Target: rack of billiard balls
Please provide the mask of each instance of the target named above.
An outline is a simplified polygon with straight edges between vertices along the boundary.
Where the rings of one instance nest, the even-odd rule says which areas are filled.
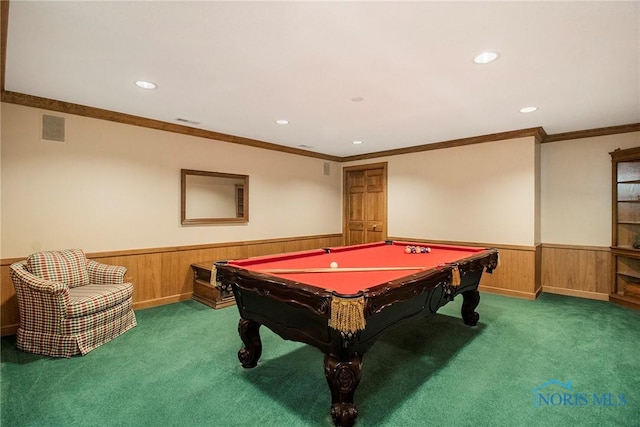
[[[405,248],[405,253],[410,254],[423,254],[432,252],[430,247],[417,246],[413,246],[407,245]]]

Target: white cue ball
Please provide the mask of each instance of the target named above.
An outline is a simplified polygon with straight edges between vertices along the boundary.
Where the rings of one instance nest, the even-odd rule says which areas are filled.
[[[335,262],[331,262],[330,264],[330,268],[338,268],[338,263],[334,261]]]

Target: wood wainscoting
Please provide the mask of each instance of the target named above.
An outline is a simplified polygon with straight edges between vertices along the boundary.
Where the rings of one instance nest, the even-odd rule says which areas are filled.
[[[329,247],[342,245],[342,234],[330,234],[255,241],[222,243],[202,245],[93,253],[88,253],[86,257],[108,264],[125,266],[127,270],[126,280],[134,284],[133,300],[135,309],[147,308],[192,298],[193,286],[193,273],[190,267],[192,263],[230,259],[239,259],[248,257]],[[0,264],[1,296],[0,331],[1,336],[16,334],[18,326],[18,310],[15,292],[9,274],[9,266],[13,263],[25,258],[3,259]]]
[[[512,246],[514,245],[503,246],[489,245],[489,247],[496,247],[499,251],[499,267],[491,274],[483,274],[478,290],[515,297],[534,300],[539,296],[542,291],[539,278],[541,251],[540,245],[536,246]]]
[[[540,246],[501,245],[472,242],[461,242],[428,240],[398,237],[389,238],[393,240],[408,241],[427,244],[443,244],[478,247],[497,248],[499,252],[499,267],[491,274],[483,274],[479,287],[480,291],[527,299],[536,299],[541,291],[539,278],[540,264]]]
[[[609,247],[576,246],[572,245],[542,244],[542,261],[541,276],[543,292],[553,293],[571,296],[608,301],[609,295],[612,291],[612,275],[611,252]]]
[[[500,265],[492,274],[483,274],[479,290],[520,298],[535,299],[542,291],[546,292],[607,301],[612,288],[611,255],[609,247],[598,247],[545,244],[533,246],[500,245],[463,242],[437,241],[397,237],[391,239],[423,243],[494,247],[499,250]],[[193,282],[192,263],[229,259],[239,259],[248,257],[342,245],[342,234],[331,234],[255,241],[222,243],[202,245],[93,253],[86,254],[89,258],[109,264],[125,266],[128,270],[126,278],[134,284],[134,309],[151,307],[192,298]],[[18,308],[14,290],[9,274],[9,265],[25,258],[1,259],[0,270],[0,332],[2,336],[15,334],[18,326]]]

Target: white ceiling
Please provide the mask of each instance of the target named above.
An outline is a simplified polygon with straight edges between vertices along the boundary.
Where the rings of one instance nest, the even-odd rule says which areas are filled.
[[[337,156],[347,156],[540,126],[551,134],[640,122],[640,2],[362,2],[292,2],[78,1],[10,1],[5,89],[11,91],[176,123],[176,117],[200,122],[194,127]],[[500,52],[498,61],[485,65],[474,65],[472,58],[486,49]],[[158,88],[148,92],[133,85],[139,78],[157,83]],[[518,109],[533,104],[540,110],[524,115]],[[275,119],[290,119],[290,125],[275,125]],[[352,145],[352,140],[363,140],[363,145]]]

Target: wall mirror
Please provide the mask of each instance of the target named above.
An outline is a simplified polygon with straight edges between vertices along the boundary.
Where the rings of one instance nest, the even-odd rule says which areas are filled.
[[[181,169],[181,221],[182,225],[202,224],[245,223],[249,221],[248,201],[249,177],[244,175]]]

